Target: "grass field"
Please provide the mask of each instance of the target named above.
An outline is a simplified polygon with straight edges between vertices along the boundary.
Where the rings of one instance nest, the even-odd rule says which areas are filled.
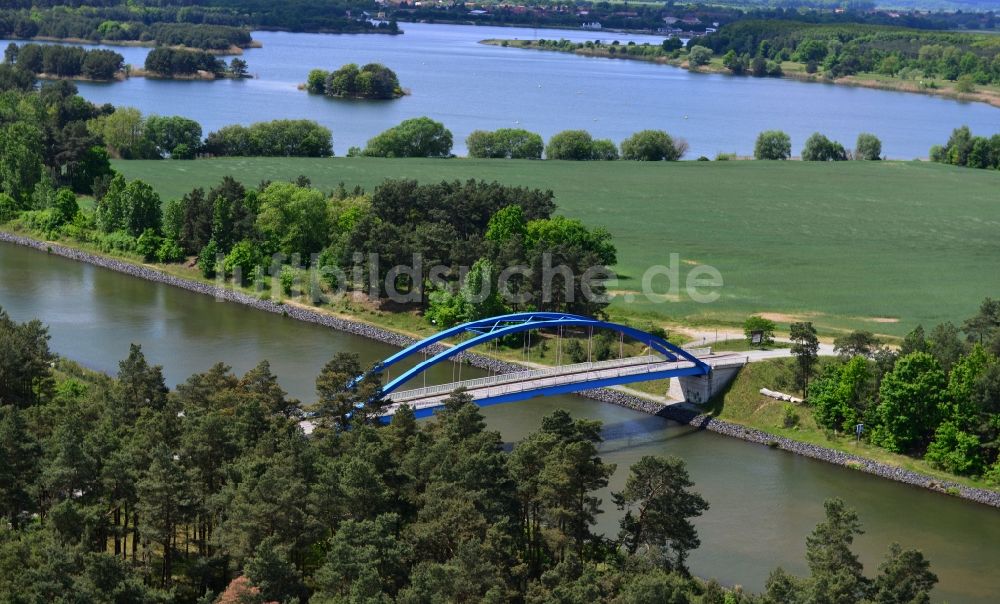
[[[118,161],[114,166],[130,177],[148,181],[166,198],[179,196],[196,186],[210,187],[228,174],[248,184],[307,175],[321,189],[332,189],[342,182],[371,189],[386,178],[412,178],[424,181],[476,178],[554,190],[559,212],[611,230],[619,252],[617,296],[613,309],[623,314],[700,324],[734,324],[753,312],[771,313],[780,324],[804,317],[829,332],[847,328],[863,328],[890,335],[902,335],[918,323],[929,325],[948,320],[957,322],[974,313],[984,296],[1000,296],[1000,172],[959,168],[922,162],[852,162],[830,163],[732,161],[659,163],[338,158],[330,159],[235,158],[193,161]],[[704,305],[684,296],[683,282],[696,264],[708,264],[719,269],[725,282],[718,301]],[[680,255],[681,296],[642,296],[642,275],[652,265],[669,265],[671,252]],[[655,292],[667,292],[666,279],[654,280]]]

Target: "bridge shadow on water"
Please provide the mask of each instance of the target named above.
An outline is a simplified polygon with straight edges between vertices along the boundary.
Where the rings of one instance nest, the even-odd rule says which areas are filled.
[[[686,425],[658,416],[648,416],[620,422],[606,423],[602,426],[601,435],[603,442],[599,445],[600,452],[604,454],[623,451],[657,442],[665,442],[694,435],[702,431],[701,428]],[[504,442],[503,449],[509,451],[515,446],[516,442]]]

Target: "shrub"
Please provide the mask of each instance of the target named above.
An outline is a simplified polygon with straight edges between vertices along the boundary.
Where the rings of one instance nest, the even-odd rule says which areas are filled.
[[[256,246],[251,241],[243,240],[234,245],[224,260],[224,266],[226,273],[235,275],[237,269],[239,269],[241,283],[249,283],[254,281],[254,269],[262,262]]]
[[[547,159],[564,160],[591,160],[593,147],[593,140],[590,134],[584,130],[566,130],[553,135],[545,149]]]
[[[688,61],[690,65],[696,67],[705,65],[709,63],[713,55],[712,51],[708,48],[699,45],[695,45],[688,49]]]
[[[548,159],[572,160],[582,161],[593,160],[618,160],[618,150],[614,143],[606,139],[594,140],[586,130],[567,130],[556,134],[551,138],[545,150]]]
[[[783,408],[782,425],[786,428],[791,428],[796,426],[799,424],[800,418],[794,406],[790,404],[786,404]]]
[[[326,90],[326,81],[330,74],[326,71],[321,69],[312,69],[307,76],[306,89],[310,94],[325,94]]]
[[[164,238],[156,253],[156,260],[161,263],[177,262],[184,259],[184,252],[176,240],[168,238]]]
[[[136,252],[143,256],[147,261],[155,259],[162,244],[162,238],[154,229],[146,228],[136,241]]]
[[[211,278],[215,277],[218,267],[218,259],[217,261],[218,248],[217,244],[213,238],[202,249],[199,253],[197,261],[197,266],[201,271],[203,276],[207,278]]]
[[[295,284],[297,272],[294,268],[288,265],[282,265],[279,274],[279,279],[282,291],[286,296],[290,296],[292,293],[292,289]]]
[[[20,222],[25,228],[50,234],[55,232],[62,223],[59,214],[51,208],[41,210],[35,210],[22,212],[20,216]]]
[[[180,160],[193,160],[195,157],[195,150],[185,143],[180,143],[171,151],[171,159]]]
[[[790,138],[786,133],[777,130],[763,131],[759,134],[755,144],[754,155],[755,159],[762,160],[785,160],[789,158],[791,154],[791,145]]]
[[[123,231],[115,231],[113,232],[99,235],[96,242],[100,251],[107,253],[115,251],[122,252],[135,252],[136,242],[135,238],[128,233]]]
[[[425,116],[404,121],[369,140],[362,154],[371,157],[450,157],[453,142],[452,133],[441,124]]]
[[[880,139],[873,134],[867,133],[860,133],[857,139],[855,150],[855,159],[862,160],[881,160],[882,145]]]
[[[946,421],[938,426],[933,441],[929,446],[925,455],[925,459],[937,467],[956,474],[974,474],[982,470],[981,447],[980,440],[976,435],[964,432],[953,421]]]
[[[599,139],[593,141],[591,152],[591,159],[598,161],[610,161],[619,159],[617,146],[610,139]]]
[[[626,160],[647,161],[674,161],[681,158],[683,151],[675,143],[673,138],[663,130],[642,130],[621,142],[621,157]]]
[[[802,152],[802,161],[841,161],[847,159],[847,155],[845,150],[841,144],[831,140],[819,133],[813,133],[807,140]]]
[[[481,158],[533,159],[540,159],[542,155],[544,144],[540,135],[521,129],[504,128],[493,132],[478,130],[472,132],[466,140],[466,144],[470,157]]]
[[[0,223],[5,223],[17,217],[20,212],[20,207],[13,197],[4,192],[0,192]]]
[[[744,322],[743,328],[745,337],[748,344],[752,344],[752,339],[754,332],[762,332],[762,337],[760,343],[761,346],[768,346],[774,343],[774,332],[776,328],[775,322],[758,315],[754,315],[747,318]]]
[[[960,93],[971,93],[975,91],[974,81],[971,75],[963,75],[958,78],[955,86],[955,90]]]

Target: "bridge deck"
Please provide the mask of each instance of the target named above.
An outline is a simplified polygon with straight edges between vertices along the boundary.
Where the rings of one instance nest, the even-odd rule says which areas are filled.
[[[419,412],[437,407],[456,389],[463,388],[478,402],[519,399],[521,394],[548,390],[554,391],[563,386],[578,384],[600,383],[619,380],[623,382],[665,378],[676,375],[697,373],[695,364],[689,361],[666,361],[658,356],[642,356],[598,362],[584,363],[541,369],[529,370],[441,385],[396,392],[389,397],[393,403],[386,408],[385,415],[392,415],[401,404],[409,405]],[[701,358],[710,365],[745,363],[743,357],[728,356],[709,358]]]

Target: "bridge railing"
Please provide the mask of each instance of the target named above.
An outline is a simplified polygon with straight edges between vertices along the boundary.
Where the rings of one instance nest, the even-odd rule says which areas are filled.
[[[549,368],[528,370],[501,374],[459,382],[401,391],[390,394],[388,398],[397,402],[406,400],[431,396],[444,393],[448,393],[460,387],[473,389],[533,379],[555,375],[580,373],[603,369],[668,362],[661,357],[654,355],[643,356],[558,366]]]

